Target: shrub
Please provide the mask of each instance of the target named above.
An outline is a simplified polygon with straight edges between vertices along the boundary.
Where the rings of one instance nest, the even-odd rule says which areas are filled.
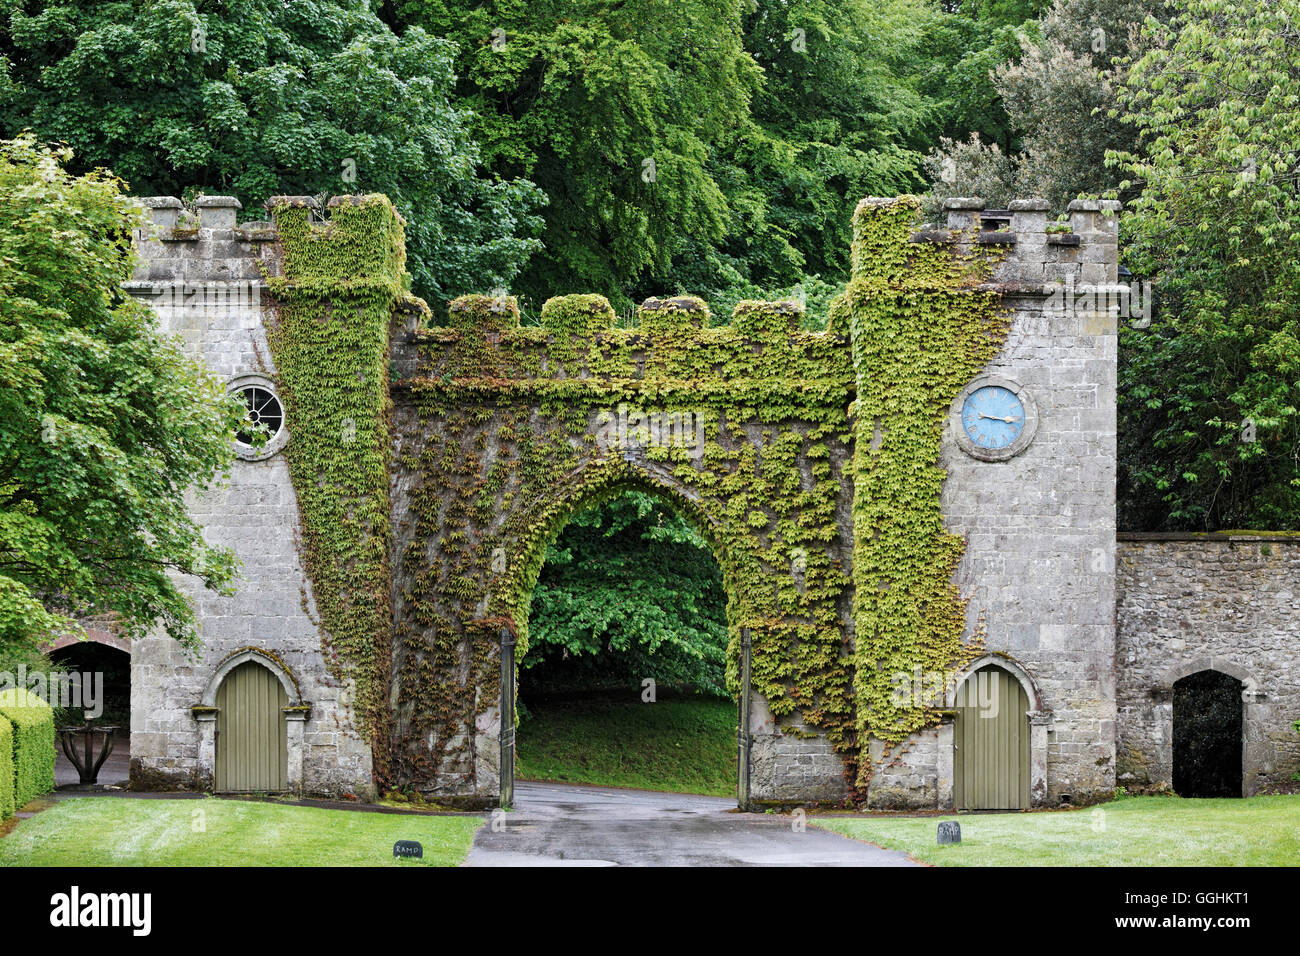
[[[53,710],[38,696],[23,688],[11,688],[0,693],[0,715],[12,725],[12,746],[5,749],[12,754],[13,799],[15,807],[21,807],[37,796],[54,790],[55,735]]]
[[[7,719],[0,717],[0,821],[13,815],[16,809],[14,799],[13,740],[13,731],[11,725]]]

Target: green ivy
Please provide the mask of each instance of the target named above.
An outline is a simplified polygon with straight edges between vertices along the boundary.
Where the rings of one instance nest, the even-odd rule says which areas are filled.
[[[389,384],[388,333],[395,311],[422,311],[405,293],[400,219],[381,197],[358,197],[334,208],[328,225],[312,224],[306,206],[281,203],[275,212],[284,249],[284,276],[270,281],[278,302],[269,338],[293,431],[286,453],[303,517],[303,552],[332,666],[357,683],[357,712],[371,732],[379,780],[447,794],[471,794],[483,777],[475,765],[480,718],[498,702],[501,631],[516,634],[518,657],[527,653],[530,600],[549,544],[576,512],[633,489],[663,498],[700,530],[719,562],[727,601],[729,687],[736,692],[740,634],[752,634],[752,684],[789,735],[824,735],[842,755],[851,799],[861,799],[872,769],[862,753],[868,738],[897,742],[937,719],[933,710],[898,705],[891,697],[894,673],[957,668],[977,652],[981,637],[964,644],[965,604],[951,582],[964,542],[943,529],[938,458],[944,413],[959,390],[1000,349],[1007,325],[994,292],[978,288],[991,260],[954,257],[947,243],[909,243],[917,200],[866,201],[854,216],[854,277],[833,308],[827,332],[805,332],[799,304],[740,301],[728,326],[710,327],[708,305],[693,296],[646,300],[635,329],[614,328],[614,309],[600,296],[564,296],[544,304],[540,327],[522,327],[513,297],[466,296],[451,302],[446,326],[416,329],[416,374]],[[644,442],[645,412],[660,415],[658,441]],[[852,504],[853,540],[843,534],[841,514]],[[389,487],[399,489],[396,527]]]
[[[952,582],[965,540],[945,530],[939,497],[946,474],[938,464],[945,413],[958,393],[999,351],[1009,327],[995,291],[978,289],[994,261],[991,255],[954,256],[947,243],[909,243],[920,200],[907,196],[896,200],[865,200],[854,213],[853,275],[844,295],[832,306],[831,327],[850,331],[858,394],[854,403],[854,601],[857,725],[860,735],[895,745],[939,718],[935,708],[894,698],[895,674],[950,673],[978,655],[982,636],[964,644],[966,605]],[[870,767],[861,766],[859,784],[865,787]]]
[[[386,781],[389,725],[387,681],[390,670],[391,599],[388,551],[391,515],[388,482],[390,419],[388,336],[392,313],[407,297],[402,220],[384,196],[350,196],[332,203],[328,223],[314,223],[306,202],[281,201],[273,208],[283,253],[283,275],[267,278],[274,299],[268,341],[291,434],[285,453],[301,516],[301,557],[312,589],[303,606],[318,613],[326,664],[342,686],[352,683],[357,724],[371,741],[377,780]]]
[[[513,299],[472,296],[452,302],[447,326],[419,332],[420,373],[398,384],[399,402],[417,408],[417,420],[403,429],[397,481],[412,488],[410,508],[415,526],[399,550],[399,606],[395,661],[399,702],[408,723],[397,775],[404,779],[445,781],[467,770],[474,718],[492,705],[491,651],[503,626],[518,634],[517,655],[526,654],[531,596],[549,544],[577,511],[633,489],[654,493],[689,519],[707,539],[723,573],[730,638],[728,680],[734,692],[740,630],[748,627],[754,640],[752,683],[794,733],[825,732],[854,767],[857,759],[851,672],[841,600],[848,584],[837,518],[850,451],[846,405],[854,377],[848,343],[842,335],[802,331],[802,309],[795,303],[742,303],[731,327],[708,328],[708,306],[692,296],[646,301],[635,329],[614,329],[614,310],[599,296],[564,296],[545,303],[539,328],[520,328]],[[645,465],[626,461],[618,444],[620,409],[671,414],[690,425],[688,442],[652,444],[644,450]],[[466,644],[475,663],[465,669]]]

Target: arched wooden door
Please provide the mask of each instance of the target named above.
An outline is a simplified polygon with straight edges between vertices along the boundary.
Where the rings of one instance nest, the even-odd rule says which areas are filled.
[[[249,661],[239,665],[226,676],[217,692],[216,704],[219,709],[217,718],[214,790],[229,792],[276,792],[288,789],[287,730],[284,708],[289,702],[282,684],[271,671],[262,665]]]
[[[954,735],[954,808],[976,810],[1025,809],[1030,807],[1030,733],[1028,696],[1019,681],[1008,671],[996,666],[987,666],[969,676],[957,690]]]

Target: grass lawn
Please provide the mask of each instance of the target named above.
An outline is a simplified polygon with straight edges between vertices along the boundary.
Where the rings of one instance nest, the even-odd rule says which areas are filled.
[[[1076,866],[1294,866],[1300,864],[1300,795],[1229,799],[1182,799],[1174,797],[1127,797],[1094,808],[1038,813],[976,814],[920,818],[815,816],[812,820],[820,827],[891,849],[903,850],[917,860],[945,866],[1047,865]],[[961,845],[936,845],[937,823],[945,819],[958,819],[962,833]]]
[[[333,866],[456,865],[463,861],[482,819],[475,817],[391,814],[324,809],[215,798],[188,800],[90,797],[65,800],[31,818],[21,820],[0,842],[0,866],[245,866]],[[398,839],[412,839],[424,844],[423,860],[395,860],[391,852]]]
[[[736,795],[736,704],[728,699],[660,697],[656,703],[643,703],[633,694],[631,700],[606,698],[530,703],[530,718],[521,722],[517,735],[517,776],[522,779],[577,782],[721,796]]]

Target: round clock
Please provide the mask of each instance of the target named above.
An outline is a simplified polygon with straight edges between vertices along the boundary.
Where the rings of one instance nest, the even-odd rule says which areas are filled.
[[[981,460],[994,461],[1006,460],[1024,450],[1033,438],[1037,417],[1032,399],[1019,383],[991,376],[984,376],[970,383],[955,400],[951,409],[950,418],[958,445],[968,454]]]

